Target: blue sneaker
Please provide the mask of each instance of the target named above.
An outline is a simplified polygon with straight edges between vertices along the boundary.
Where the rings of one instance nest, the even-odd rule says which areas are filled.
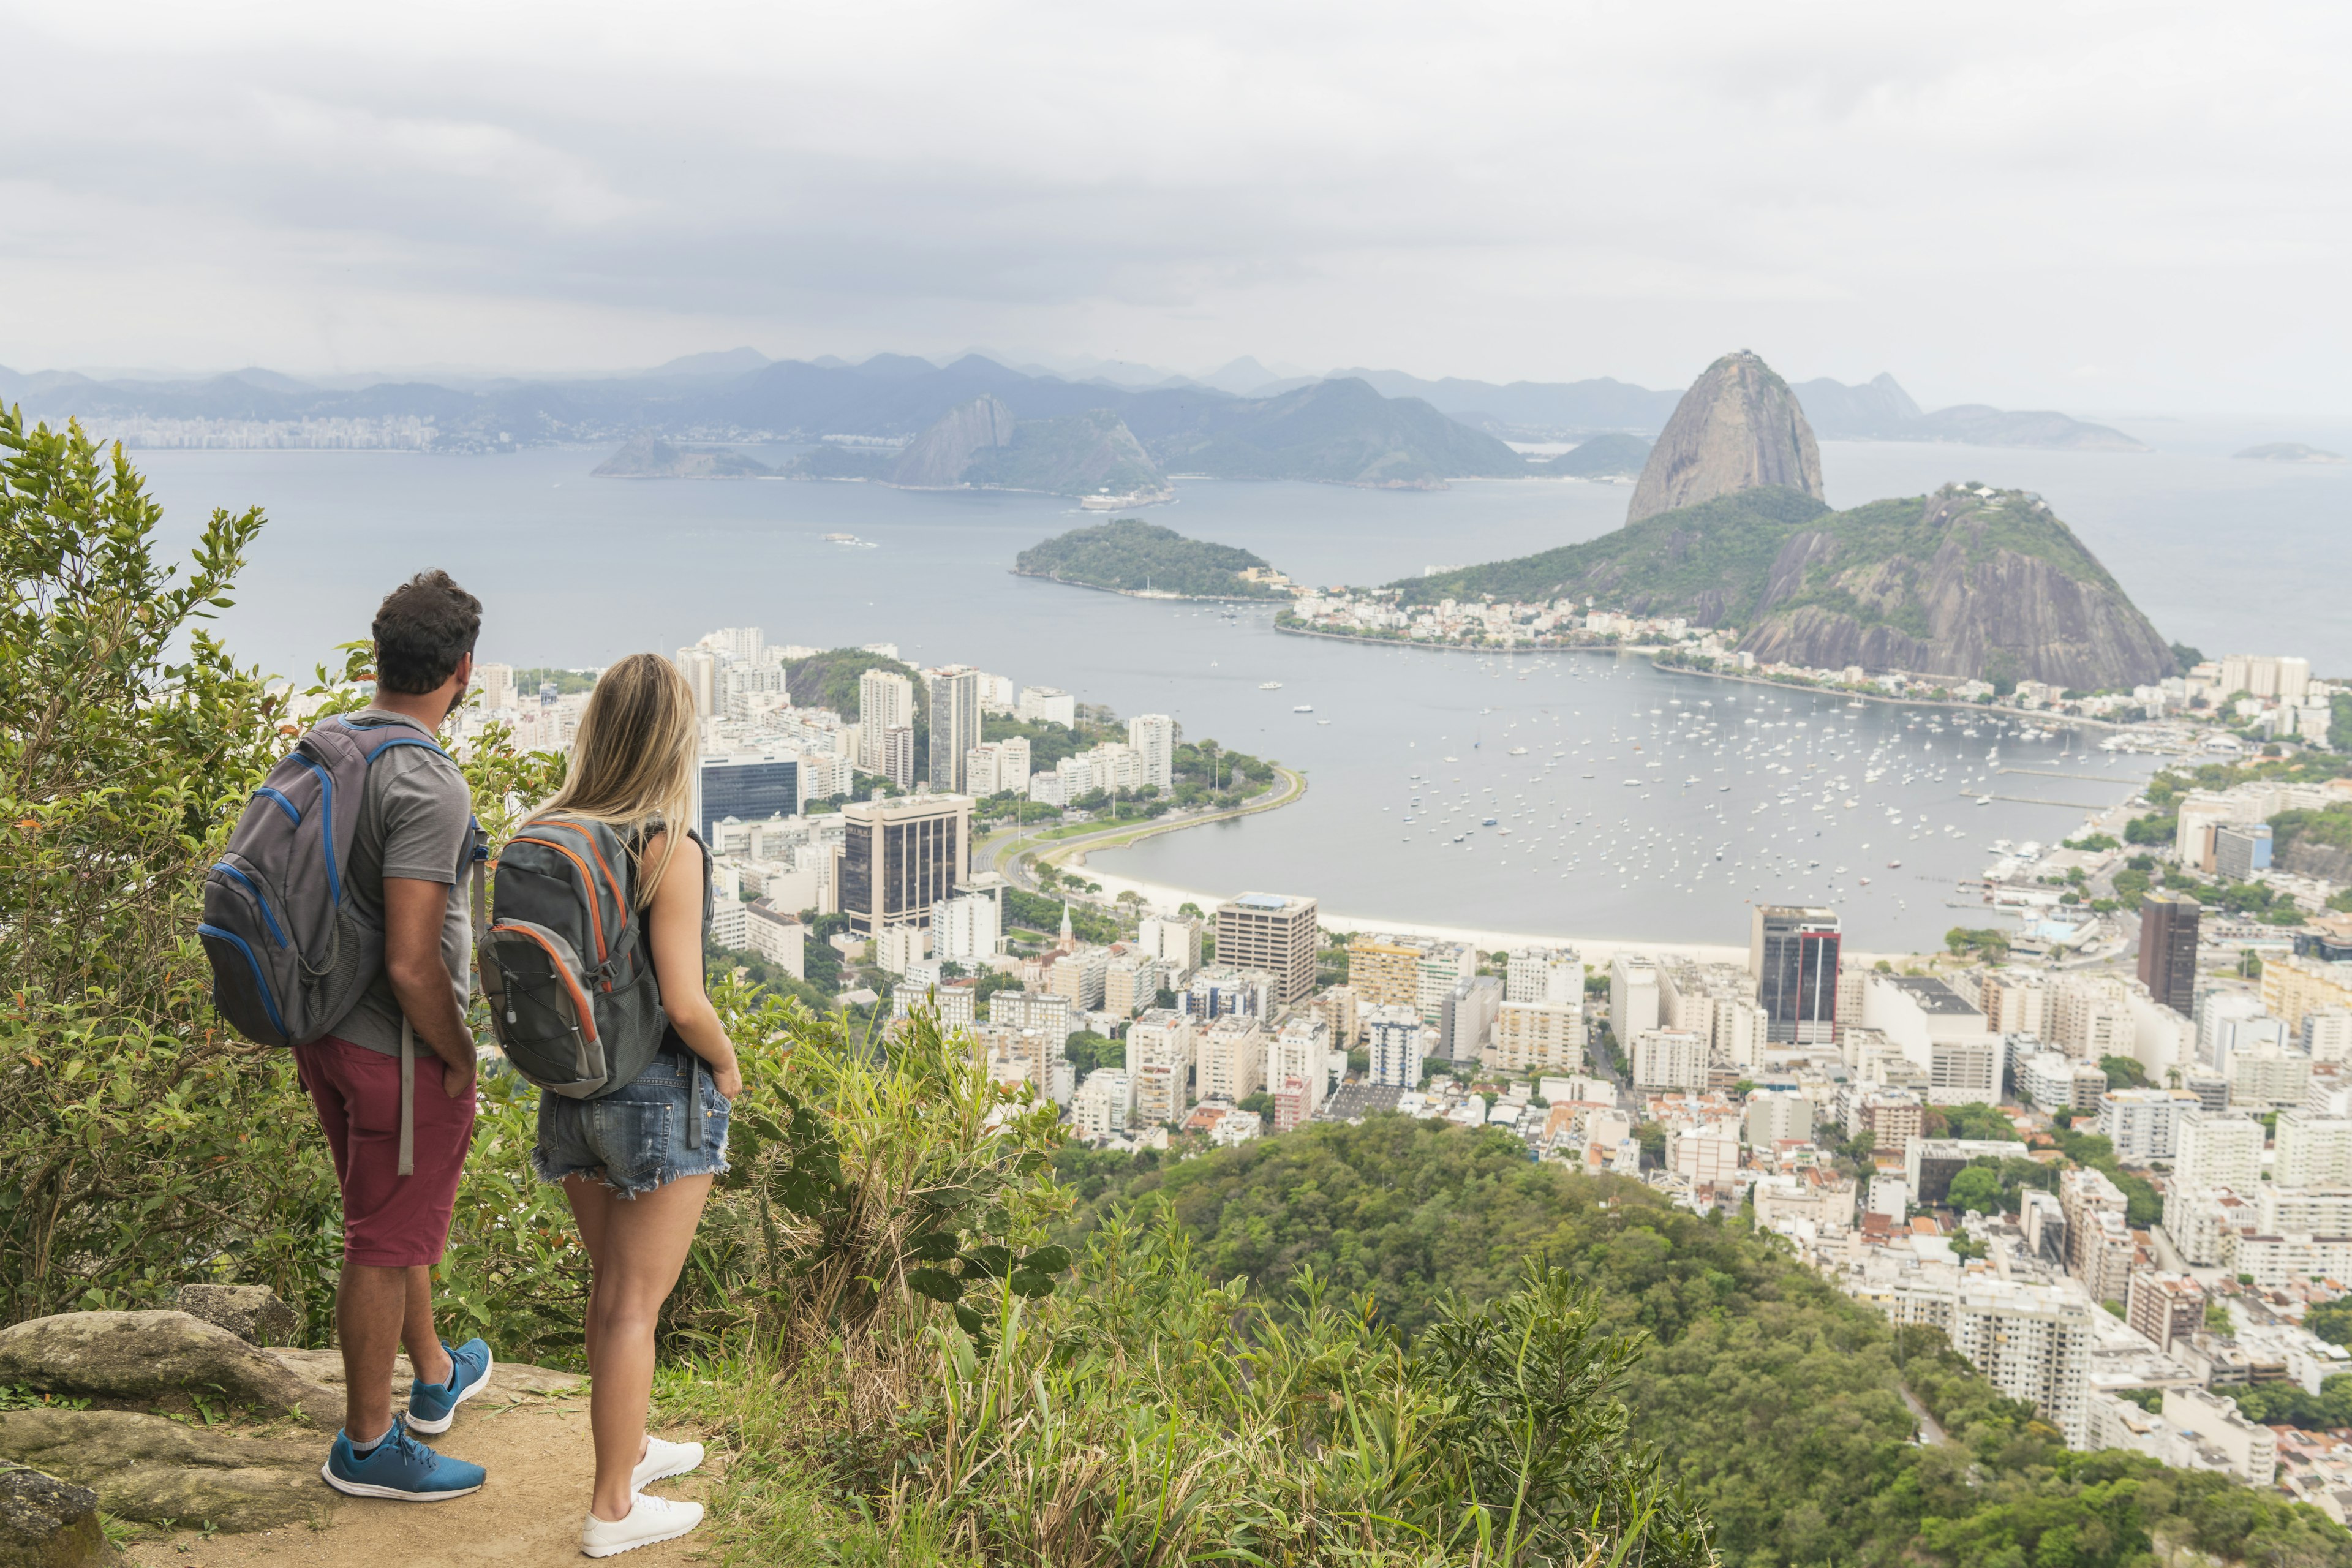
[[[439,1455],[410,1436],[402,1419],[396,1416],[387,1436],[364,1457],[356,1456],[346,1434],[339,1432],[321,1473],[329,1485],[348,1495],[414,1501],[438,1501],[470,1494],[482,1489],[487,1474],[481,1466]]]
[[[494,1361],[490,1348],[478,1337],[455,1349],[443,1345],[453,1363],[447,1384],[413,1381],[406,1417],[407,1426],[419,1432],[436,1435],[449,1430],[457,1405],[481,1391],[488,1384]]]

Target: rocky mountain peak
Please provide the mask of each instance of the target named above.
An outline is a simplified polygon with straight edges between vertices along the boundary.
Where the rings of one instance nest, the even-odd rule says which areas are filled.
[[[948,488],[961,483],[975,455],[988,448],[1007,447],[1013,443],[1016,420],[1012,407],[993,394],[984,394],[951,409],[906,447],[892,469],[890,482],[908,488]]]
[[[1782,487],[1821,500],[1824,495],[1817,442],[1792,390],[1757,353],[1744,350],[1719,358],[1702,374],[1679,403],[1650,456],[1633,494],[1628,524],[1749,489]]]

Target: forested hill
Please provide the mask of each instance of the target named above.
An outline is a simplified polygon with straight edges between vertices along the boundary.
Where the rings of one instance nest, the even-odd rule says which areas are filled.
[[[1524,602],[1566,595],[1642,615],[1685,616],[1697,626],[1738,627],[1740,647],[1761,659],[1826,668],[1857,665],[1975,679],[2032,679],[2091,690],[2129,688],[2177,672],[2171,649],[2105,567],[2042,500],[2026,492],[1956,483],[1929,495],[1874,501],[1840,512],[1792,489],[1755,488],[1636,521],[1596,539],[1526,557],[1391,584],[1407,604],[1488,595]]]
[[[1015,573],[1075,584],[1125,592],[1150,591],[1195,597],[1238,598],[1287,597],[1279,587],[1241,576],[1244,571],[1265,571],[1265,561],[1241,548],[1185,538],[1170,529],[1132,519],[1118,519],[1097,525],[1074,530],[1024,551],[1016,559]]]
[[[2000,1395],[1927,1330],[1896,1331],[1738,1221],[1696,1217],[1634,1182],[1529,1163],[1516,1138],[1384,1115],[1358,1125],[1323,1124],[1167,1166],[1072,1150],[1062,1162],[1085,1200],[1082,1226],[1127,1203],[1168,1206],[1191,1236],[1210,1278],[1245,1277],[1256,1290],[1278,1295],[1307,1266],[1339,1295],[1368,1295],[1402,1334],[1423,1329],[1449,1292],[1477,1302],[1502,1296],[1531,1257],[1569,1267],[1594,1289],[1608,1322],[1644,1330],[1654,1342],[1631,1384],[1634,1433],[1660,1445],[1715,1526],[1723,1562],[1731,1568],[1838,1563],[2139,1568],[2158,1542],[2245,1563],[2352,1565],[2352,1536],[2314,1510],[2213,1474],[2172,1470],[2139,1455],[2072,1453],[2024,1407]],[[1955,1438],[1949,1446],[1913,1447],[1906,1384]]]

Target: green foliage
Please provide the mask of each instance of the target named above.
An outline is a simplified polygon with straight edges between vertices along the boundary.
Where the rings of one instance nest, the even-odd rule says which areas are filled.
[[[1244,570],[1265,570],[1267,563],[1254,553],[1236,547],[1188,539],[1167,528],[1133,519],[1119,519],[1097,525],[1076,529],[1020,552],[1014,568],[1018,573],[1084,585],[1129,591],[1144,589],[1196,597],[1248,598],[1288,598],[1285,590],[1239,576]]]
[[[1099,944],[1121,941],[1129,933],[1114,914],[1075,900],[1069,903],[1009,888],[1005,894],[1008,924],[1051,934],[1059,932],[1065,908],[1068,910],[1074,936],[1082,942]]]
[[[2306,1311],[2303,1325],[2319,1338],[2336,1344],[2352,1344],[2352,1298],[2339,1298],[2334,1300],[2314,1304]]]
[[[1521,558],[1393,583],[1402,605],[1433,604],[1444,598],[1475,599],[1485,595],[1513,602],[1548,601],[1561,595],[1606,596],[1612,603],[1640,595],[1658,613],[1680,612],[1709,595],[1744,614],[1758,602],[1774,558],[1790,535],[1819,521],[1830,509],[1796,490],[1768,488],[1746,491],[1629,524],[1594,540]]]
[[[2169,846],[2178,835],[2178,814],[2168,815],[2149,815],[2133,818],[2125,825],[2125,842],[2134,845]]]
[[[2316,1432],[2352,1426],[2352,1373],[2339,1373],[2325,1379],[2319,1394],[2307,1394],[2300,1385],[2291,1383],[2257,1384],[2233,1392],[2231,1397],[2246,1418],[2262,1425],[2285,1425]]]
[[[1322,1125],[1117,1179],[1085,1211],[1088,1224],[1108,1225],[1123,1201],[1161,1206],[1182,1222],[1209,1276],[1279,1282],[1307,1268],[1334,1292],[1368,1293],[1381,1320],[1422,1342],[1451,1288],[1468,1302],[1492,1300],[1513,1289],[1515,1259],[1565,1261],[1591,1289],[1601,1322],[1649,1333],[1654,1347],[1627,1375],[1630,1435],[1655,1442],[1713,1528],[1723,1563],[1743,1568],[1828,1563],[1966,1562],[1969,1531],[2033,1541],[2071,1525],[2079,1531],[2113,1500],[2093,1488],[2128,1473],[2142,1531],[2208,1530],[2231,1489],[2184,1488],[2151,1461],[2102,1468],[2118,1456],[2068,1456],[2057,1432],[1993,1390],[1930,1329],[1895,1330],[1809,1271],[1770,1238],[1677,1208],[1637,1183],[1528,1163],[1516,1141],[1488,1132],[1376,1116],[1357,1127]],[[2352,1541],[2310,1510],[2263,1498],[2245,1521],[2324,1563],[2352,1563]],[[1957,1447],[1914,1447],[1906,1385],[1957,1439]],[[1973,1131],[1989,1108],[1948,1108]],[[2037,1524],[1999,1510],[2027,1509]]]
[[[2144,1068],[2135,1058],[2106,1056],[2100,1058],[2099,1065],[2105,1075],[2110,1089],[2147,1087],[2150,1082]]]
[[[1126,1059],[1124,1044],[1091,1031],[1081,1030],[1071,1033],[1066,1040],[1065,1054],[1079,1079],[1100,1068],[1124,1068]]]
[[[850,721],[860,717],[859,681],[868,669],[880,669],[908,677],[913,684],[918,726],[928,726],[928,690],[917,668],[904,662],[862,649],[844,647],[807,656],[785,664],[787,689],[795,706],[825,708]]]
[[[601,671],[552,668],[517,668],[514,674],[514,681],[519,699],[535,700],[542,684],[551,681],[556,685],[559,695],[578,694],[593,690]]]
[[[1968,928],[1955,927],[1948,931],[1945,939],[1947,949],[1956,955],[1966,957],[1973,955],[1985,962],[1997,963],[2006,958],[2011,947],[2010,932],[1995,928]]]
[[[2001,1184],[1997,1171],[1972,1164],[1953,1176],[1948,1196],[1949,1204],[1957,1209],[1985,1214],[1998,1213],[2002,1207]]]
[[[2101,832],[2095,832],[2082,837],[2065,840],[2066,847],[2089,852],[2095,852],[2116,849],[2121,847],[2120,842],[2111,835]]]

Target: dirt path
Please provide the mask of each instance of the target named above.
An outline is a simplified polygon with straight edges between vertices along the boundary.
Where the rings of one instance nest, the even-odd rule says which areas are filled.
[[[243,1535],[152,1534],[126,1548],[126,1562],[145,1568],[277,1568],[318,1564],[346,1568],[436,1568],[457,1564],[568,1564],[583,1563],[578,1538],[594,1468],[584,1385],[552,1394],[529,1392],[528,1379],[501,1366],[490,1390],[464,1406],[450,1432],[430,1441],[439,1451],[485,1465],[489,1476],[483,1490],[466,1499],[431,1505],[355,1499],[338,1500],[323,1530],[298,1527]],[[638,1549],[615,1559],[635,1568],[716,1561],[707,1527],[677,1541]],[[670,1497],[700,1498],[716,1461],[702,1473],[656,1484],[651,1490]]]

